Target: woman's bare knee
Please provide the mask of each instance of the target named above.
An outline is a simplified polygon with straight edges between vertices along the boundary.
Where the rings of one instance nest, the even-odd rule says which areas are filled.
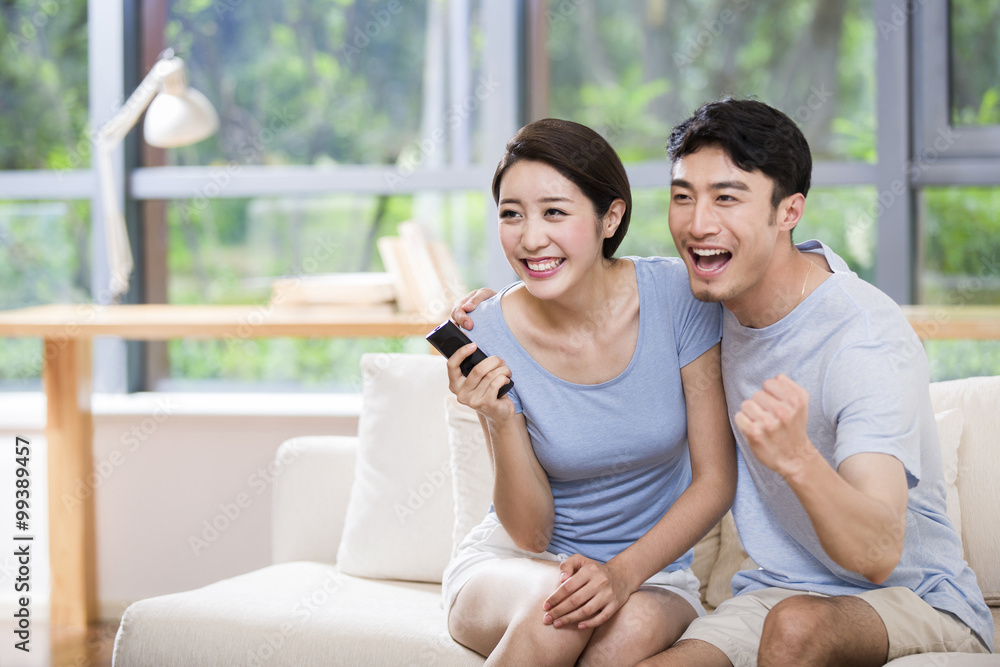
[[[557,629],[543,623],[544,611],[541,605],[558,584],[558,568],[556,564],[533,561],[506,561],[495,565],[470,579],[459,593],[448,616],[449,631],[454,640],[490,659],[512,664],[523,656],[530,656],[529,664],[562,664],[566,654],[572,654],[567,664],[573,665],[591,635],[590,629],[583,633],[575,629]]]
[[[595,629],[594,634],[580,659],[580,664],[589,666],[635,664],[666,649],[678,639],[690,623],[698,614],[686,600],[669,592],[642,590],[631,596],[629,600],[609,621]]]

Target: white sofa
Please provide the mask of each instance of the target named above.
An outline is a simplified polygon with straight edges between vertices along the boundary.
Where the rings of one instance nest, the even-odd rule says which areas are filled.
[[[194,590],[138,601],[126,610],[114,645],[114,667],[185,665],[481,665],[482,658],[449,639],[440,598],[440,577],[456,541],[481,517],[489,503],[489,470],[476,418],[448,394],[442,358],[428,355],[366,355],[363,361],[363,406],[358,437],[302,437],[283,443],[278,451],[273,499],[273,566]],[[945,448],[945,464],[958,481],[949,498],[952,514],[960,503],[962,533],[966,554],[991,605],[1000,605],[1000,452],[996,443],[1000,430],[1000,376],[939,383],[931,387]],[[729,517],[697,546],[695,566],[708,607],[729,596],[728,581],[746,558]],[[936,654],[899,659],[893,665],[1000,665],[1000,656]],[[994,628],[1000,628],[1000,608],[993,607]]]

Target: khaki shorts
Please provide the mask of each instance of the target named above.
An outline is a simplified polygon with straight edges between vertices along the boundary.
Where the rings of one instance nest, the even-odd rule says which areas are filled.
[[[909,589],[901,587],[890,587],[864,592],[856,596],[871,605],[886,626],[889,639],[889,660],[912,654],[935,652],[991,653],[969,627],[951,615],[930,606]],[[830,597],[823,594],[778,588],[765,588],[740,595],[725,601],[709,616],[695,619],[678,641],[697,639],[709,643],[723,651],[735,667],[756,667],[758,647],[766,614],[779,602],[795,595],[812,595],[820,597]]]
[[[549,552],[535,553],[519,549],[494,515],[490,514],[463,540],[456,555],[449,564],[443,574],[442,591],[444,609],[449,612],[462,587],[476,574],[498,560],[512,558],[526,558],[554,562],[563,562],[569,555]],[[648,579],[642,586],[671,591],[687,601],[701,617],[707,614],[699,599],[699,581],[690,569],[669,572],[658,572]]]

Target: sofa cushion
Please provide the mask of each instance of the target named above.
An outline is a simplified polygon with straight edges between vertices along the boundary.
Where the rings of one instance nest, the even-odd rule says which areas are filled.
[[[960,498],[957,485],[958,469],[958,451],[964,424],[964,416],[962,410],[953,408],[935,414],[941,450],[944,480],[946,487],[946,493],[947,515],[961,537],[962,527]]]
[[[702,603],[711,612],[713,608],[707,601],[707,593],[712,573],[718,558],[721,545],[721,520],[700,540],[696,544],[693,549],[693,560],[691,566],[692,573],[699,579],[699,596]]]
[[[708,605],[715,609],[724,601],[732,597],[731,581],[736,572],[746,569],[756,569],[757,565],[749,557],[742,545],[731,512],[727,512],[721,522],[719,551],[715,565],[711,573],[706,592],[705,599]]]
[[[346,510],[350,497],[356,463],[357,438],[345,436],[306,436],[288,440],[280,446],[275,458],[275,465],[281,464],[280,473],[274,476],[272,502],[272,563],[278,563],[305,560],[334,563],[342,535]]]
[[[443,407],[448,392],[445,359],[436,355],[392,354],[366,354],[361,358],[363,407],[359,420],[359,442],[354,482],[345,518],[343,535],[336,560],[343,572],[358,576],[439,583],[450,557],[454,516],[447,430]]]
[[[1000,505],[1000,445],[997,438],[1000,430],[1000,375],[933,383],[930,388],[932,401],[936,412],[954,408],[962,408],[964,423],[958,455],[958,487],[962,516],[962,541],[966,559],[976,574],[978,582],[988,604],[1000,606],[1000,530],[996,514]]]
[[[342,574],[332,565],[304,562],[276,565],[187,592],[157,597],[135,603],[126,610],[114,645],[114,667],[216,665],[267,665],[272,667],[386,665],[436,665],[479,666],[484,659],[453,641],[448,633],[438,585],[363,579]]]
[[[447,423],[453,486],[455,518],[452,545],[452,555],[456,553],[458,547],[471,530],[481,522],[491,506],[493,486],[493,474],[484,434],[476,412],[458,402],[454,395],[449,395],[445,400],[445,410]]]

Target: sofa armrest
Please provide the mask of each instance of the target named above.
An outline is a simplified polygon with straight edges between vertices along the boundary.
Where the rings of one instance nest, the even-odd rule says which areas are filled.
[[[272,562],[277,563],[306,560],[331,563],[335,562],[355,473],[355,464],[358,441],[356,437],[334,436],[310,436],[291,439],[279,446],[274,465],[274,480],[272,510]]]

